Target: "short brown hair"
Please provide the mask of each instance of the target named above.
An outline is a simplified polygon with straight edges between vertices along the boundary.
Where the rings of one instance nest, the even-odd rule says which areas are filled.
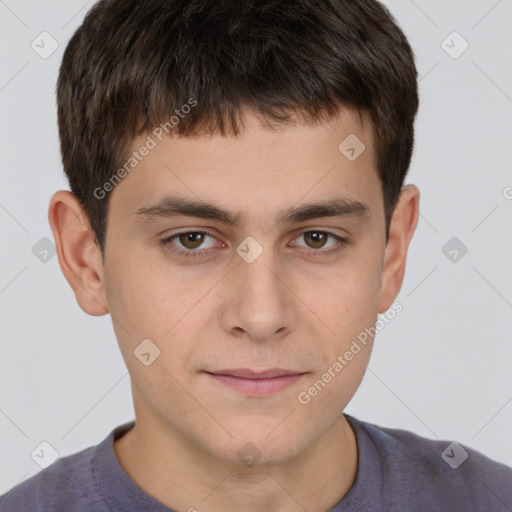
[[[173,132],[183,137],[201,133],[239,134],[242,108],[247,106],[272,123],[289,123],[295,113],[308,123],[334,117],[343,105],[368,112],[372,125],[376,163],[382,187],[386,222],[386,239],[389,235],[389,223],[410,164],[414,142],[414,121],[418,108],[417,74],[413,53],[404,34],[386,7],[374,0],[101,0],[92,7],[67,45],[60,68],[57,87],[58,118],[63,166],[73,194],[77,197],[89,218],[97,243],[103,255],[109,196],[99,200],[93,191],[105,184],[126,160],[126,153],[133,138],[170,119],[179,108],[195,98],[196,106],[174,126]]]

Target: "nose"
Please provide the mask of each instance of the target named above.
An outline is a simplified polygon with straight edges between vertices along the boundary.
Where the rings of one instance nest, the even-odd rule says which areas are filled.
[[[284,261],[278,258],[271,249],[265,249],[252,263],[241,258],[235,262],[235,267],[230,274],[229,289],[221,316],[224,329],[232,335],[249,338],[256,341],[275,340],[284,336],[291,332],[296,321],[296,299],[287,282],[287,278]]]

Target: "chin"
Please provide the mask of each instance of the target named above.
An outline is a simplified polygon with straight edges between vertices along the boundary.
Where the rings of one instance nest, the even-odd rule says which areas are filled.
[[[229,437],[218,445],[212,440],[208,443],[210,454],[231,464],[242,464],[248,467],[253,467],[278,464],[286,462],[294,458],[314,442],[314,438],[308,439],[306,432],[291,431],[290,427],[281,430],[279,424],[282,419],[274,419],[270,422],[268,418],[258,425],[254,419],[248,424],[244,422],[236,427],[227,429],[233,437]],[[273,425],[269,429],[269,424]]]

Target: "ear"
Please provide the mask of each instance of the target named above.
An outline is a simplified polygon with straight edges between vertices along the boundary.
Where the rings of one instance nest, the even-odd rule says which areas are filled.
[[[379,304],[379,314],[387,311],[400,291],[403,281],[406,265],[407,252],[411,240],[416,228],[419,216],[419,207],[420,193],[418,188],[414,185],[408,185],[402,188],[390,225],[390,229],[388,241],[386,247],[382,273],[380,299]]]
[[[103,265],[101,252],[95,242],[95,235],[90,226],[88,217],[82,208],[76,196],[67,190],[60,190],[51,197],[48,213],[48,218],[53,234],[56,245],[59,264],[64,275],[74,292],[79,306],[87,313],[94,316],[100,316],[108,313],[103,274]]]

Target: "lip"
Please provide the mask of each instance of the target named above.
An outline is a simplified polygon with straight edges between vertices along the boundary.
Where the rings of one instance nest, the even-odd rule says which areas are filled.
[[[273,368],[265,370],[259,371],[249,369],[245,368],[239,368],[235,369],[224,369],[210,372],[206,372],[208,373],[216,375],[227,375],[235,377],[250,379],[262,379],[266,378],[268,379],[276,377],[294,375],[301,374],[305,372],[298,372],[293,370],[289,370],[278,368]]]
[[[276,368],[260,371],[255,371],[250,369],[241,368],[237,369],[225,369],[213,372],[205,372],[210,377],[221,384],[241,393],[247,396],[268,396],[279,392],[287,388],[297,382],[307,372],[300,372]]]

